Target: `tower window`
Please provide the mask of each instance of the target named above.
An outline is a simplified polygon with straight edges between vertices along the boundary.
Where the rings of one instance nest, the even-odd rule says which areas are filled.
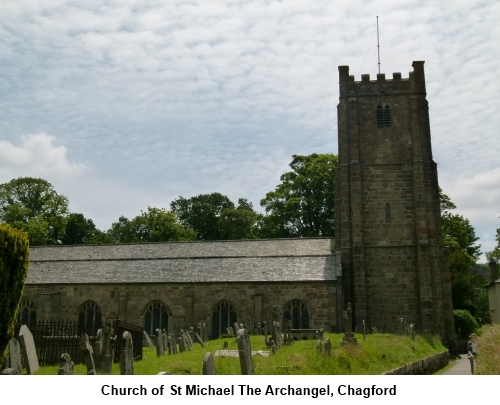
[[[385,217],[386,219],[390,219],[391,217],[391,208],[389,203],[386,203],[385,208]]]
[[[392,124],[392,116],[391,109],[388,105],[384,106],[385,107],[379,106],[377,107],[376,114],[377,127],[379,128],[390,127]]]

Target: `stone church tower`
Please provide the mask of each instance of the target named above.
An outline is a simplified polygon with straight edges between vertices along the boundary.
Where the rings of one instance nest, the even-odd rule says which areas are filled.
[[[340,97],[338,108],[338,141],[339,163],[336,169],[335,194],[336,245],[341,251],[344,301],[353,303],[353,323],[359,330],[364,320],[368,328],[375,327],[383,331],[399,331],[402,317],[406,323],[415,323],[417,331],[437,333],[449,341],[454,337],[449,265],[442,239],[437,168],[432,156],[429,118],[423,61],[415,61],[408,79],[402,79],[400,73],[394,73],[392,79],[386,79],[384,74],[378,74],[376,81],[371,81],[369,75],[362,75],[362,80],[357,83],[349,73],[349,66],[339,66]]]

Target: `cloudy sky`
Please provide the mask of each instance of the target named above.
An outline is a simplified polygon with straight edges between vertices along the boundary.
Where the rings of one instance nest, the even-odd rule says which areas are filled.
[[[500,164],[498,159],[500,130],[500,3],[495,0],[300,1],[182,0],[159,1],[121,0],[72,2],[59,0],[1,0],[0,13],[0,184],[21,176],[43,177],[69,198],[71,211],[83,213],[105,231],[121,214],[131,218],[150,206],[168,208],[172,199],[219,191],[234,200],[245,196],[260,210],[259,201],[278,184],[280,175],[287,170],[293,154],[337,153],[336,106],[338,102],[338,65],[348,65],[358,81],[363,73],[377,74],[376,15],[380,15],[381,70],[390,78],[395,71],[407,78],[413,60],[425,60],[434,159],[438,164],[440,185],[458,207],[457,212],[469,218],[481,240],[483,252],[493,249],[495,229],[500,227]]]

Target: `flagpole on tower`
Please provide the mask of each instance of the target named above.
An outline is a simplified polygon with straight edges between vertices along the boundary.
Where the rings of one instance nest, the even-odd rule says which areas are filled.
[[[378,60],[378,72],[380,75],[380,52],[379,37],[379,33],[378,18],[378,14],[377,16],[377,42]]]

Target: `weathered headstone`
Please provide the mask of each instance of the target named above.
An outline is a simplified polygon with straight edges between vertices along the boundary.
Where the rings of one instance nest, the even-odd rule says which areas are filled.
[[[241,371],[242,375],[254,375],[253,362],[252,357],[251,346],[249,337],[247,329],[239,329],[237,335],[236,340],[237,340],[239,355]]]
[[[205,349],[205,345],[203,340],[199,334],[197,332],[195,335],[196,340],[199,342],[203,349],[204,347]]]
[[[83,354],[87,370],[87,375],[96,375],[96,370],[95,365],[93,357],[93,350],[90,344],[89,340],[88,335],[84,333],[80,338],[79,347]]]
[[[10,340],[8,347],[7,366],[6,368],[10,368],[14,370],[15,374],[21,374],[22,370],[22,366],[21,347],[19,341],[14,338]]]
[[[102,350],[103,343],[102,340],[102,329],[98,329],[96,335],[95,346],[94,344],[96,355],[98,356],[101,354]]]
[[[323,347],[322,342],[319,338],[316,345],[316,350],[318,354],[322,354],[323,352]]]
[[[208,328],[206,324],[207,323],[203,323],[202,328],[203,326],[203,334],[201,335],[203,339],[204,342],[207,342],[209,339],[208,332]]]
[[[228,348],[228,343],[229,342],[225,341],[223,343],[223,350],[229,349]]]
[[[357,344],[357,339],[352,331],[352,311],[351,304],[349,301],[347,304],[347,309],[343,312],[343,316],[345,329],[345,333],[341,344],[343,345],[350,344]]]
[[[134,362],[132,337],[129,331],[124,331],[122,339],[122,345],[120,357],[120,375],[133,375],[134,371],[133,360]]]
[[[415,340],[415,325],[412,323],[409,328],[410,332],[411,340]]]
[[[182,353],[185,351],[185,342],[184,337],[182,333],[180,333],[178,337],[179,348],[179,352]]]
[[[164,352],[167,351],[167,345],[168,339],[167,334],[165,329],[163,329],[162,337],[163,349]]]
[[[60,362],[60,367],[58,371],[58,375],[74,375],[74,364],[69,354],[65,353],[61,355]]]
[[[35,346],[33,336],[30,330],[26,325],[22,325],[18,336],[19,342],[21,347],[25,362],[26,369],[28,374],[33,374],[39,370],[39,364]]]
[[[239,324],[236,322],[234,322],[233,327],[233,332],[234,336],[237,336],[238,331],[240,328]]]
[[[192,351],[194,350],[194,344],[192,339],[191,338],[191,334],[187,332],[185,334],[185,342],[187,347]]]
[[[324,346],[324,353],[327,355],[331,355],[331,349],[332,347],[330,338],[326,338]]]
[[[178,352],[177,343],[176,338],[174,333],[172,333],[171,336],[171,340],[172,354],[177,354]]]
[[[164,355],[163,340],[162,334],[160,329],[156,329],[156,341],[155,339],[157,357],[160,357]]]
[[[216,370],[214,358],[213,354],[211,352],[207,352],[204,357],[203,361],[202,374],[205,375],[214,375],[216,374]]]
[[[110,355],[110,348],[111,328],[108,326],[104,326],[102,329],[102,343],[100,355]]]
[[[194,333],[195,335],[194,329],[195,328],[191,327],[189,329],[189,334],[191,338],[192,343],[194,340]]]
[[[143,331],[143,335],[147,343],[150,350],[153,350],[154,348],[154,346],[147,332],[145,331]]]
[[[365,320],[363,320],[363,325],[362,323],[363,329],[363,341],[366,341],[366,327]]]

